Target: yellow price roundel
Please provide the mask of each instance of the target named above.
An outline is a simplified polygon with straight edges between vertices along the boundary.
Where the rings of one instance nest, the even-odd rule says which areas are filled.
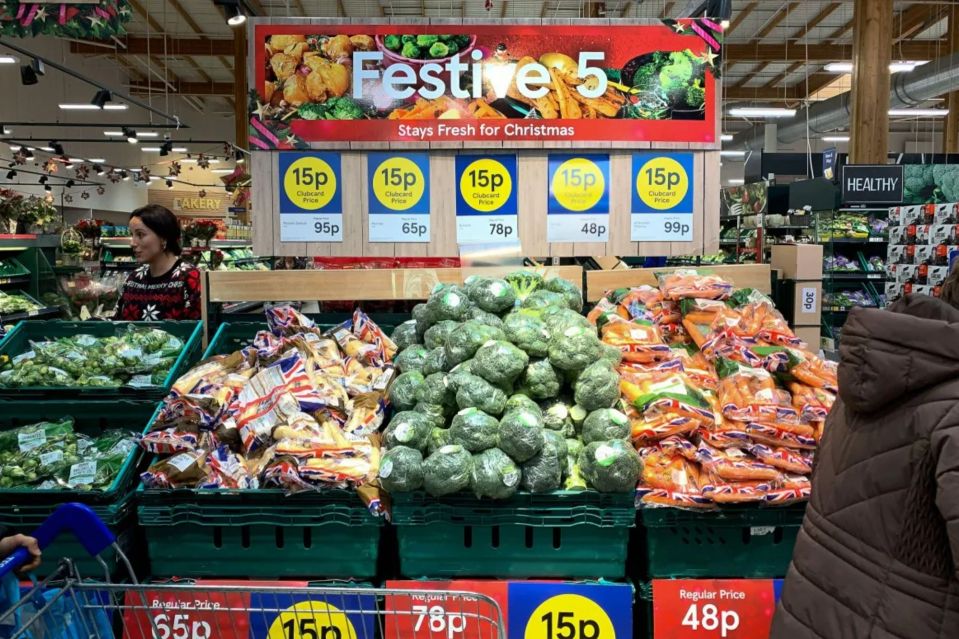
[[[490,158],[481,158],[468,165],[461,175],[459,186],[461,195],[466,204],[475,210],[483,212],[491,212],[500,208],[509,200],[513,187],[511,177],[508,170],[502,163]]]
[[[417,164],[405,157],[392,157],[383,161],[375,170],[373,181],[373,192],[378,201],[386,208],[398,211],[405,211],[416,205],[423,197],[425,190],[425,181],[423,173]]]
[[[669,210],[679,205],[685,197],[689,188],[689,177],[685,168],[677,161],[668,157],[658,157],[647,161],[637,173],[635,187],[641,200],[649,207],[658,210]]]
[[[328,205],[333,198],[338,187],[335,172],[328,163],[318,157],[303,157],[292,163],[287,169],[283,178],[283,186],[287,197],[292,204],[304,210],[319,210]]]
[[[617,639],[614,627],[608,615],[601,606],[586,597],[576,594],[560,594],[546,600],[535,609],[527,623],[523,639],[542,639],[546,637],[562,637],[566,639]]]
[[[565,209],[572,211],[585,211],[595,206],[601,199],[605,191],[605,179],[602,171],[596,163],[586,158],[572,158],[562,163],[554,173],[551,183],[551,190],[556,201]]]
[[[266,639],[323,639],[335,637],[337,639],[358,639],[355,628],[347,615],[336,607],[325,602],[311,601],[302,601],[288,608],[277,616],[270,626]]]

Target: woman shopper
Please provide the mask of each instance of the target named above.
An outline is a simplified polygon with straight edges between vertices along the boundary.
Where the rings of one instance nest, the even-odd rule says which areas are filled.
[[[944,285],[941,300],[923,296],[907,296],[884,311],[853,309],[843,329],[840,346],[839,397],[827,420],[813,475],[813,490],[773,624],[771,639],[926,639],[959,637],[959,269],[954,270]]]
[[[182,260],[180,242],[181,230],[177,218],[167,208],[157,205],[148,205],[135,210],[130,216],[129,225],[131,236],[131,245],[136,260],[141,266],[131,274],[125,284],[114,319],[132,321],[195,320],[201,318],[200,273],[194,266]]]

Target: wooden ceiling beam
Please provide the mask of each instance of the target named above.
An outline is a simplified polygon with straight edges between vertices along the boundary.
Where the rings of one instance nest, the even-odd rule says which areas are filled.
[[[818,44],[807,47],[801,43],[793,41],[771,44],[749,43],[726,43],[723,48],[725,61],[734,63],[791,62],[802,60],[812,62],[826,62],[848,60],[852,60],[852,44]],[[940,52],[947,50],[946,40],[914,41],[902,42],[895,46],[896,55],[908,59],[933,59]],[[98,50],[102,53],[102,48]]]
[[[234,84],[230,82],[196,82],[180,81],[172,83],[175,88],[172,92],[178,95],[203,96],[219,96],[232,97],[234,93]],[[168,91],[168,87],[164,83],[157,81],[135,81],[127,83],[130,91],[136,93],[144,93],[149,91],[158,92]]]
[[[794,36],[795,40],[801,40],[807,36],[810,32],[831,15],[843,4],[839,2],[832,2],[824,7],[821,11],[802,27]],[[764,87],[775,87],[805,64],[805,60],[793,63],[785,70],[764,85]]]
[[[131,36],[124,39],[125,49],[119,47],[116,52],[120,54],[137,55],[147,55],[148,49],[150,54],[160,54],[170,56],[233,56],[233,46],[232,39],[222,39],[145,37]],[[102,45],[95,45],[76,42],[70,42],[71,53],[86,54],[103,54],[105,50]]]
[[[781,11],[777,12],[755,36],[755,40],[760,41],[766,37],[793,11],[801,4],[798,2],[788,2]],[[735,86],[742,86],[749,80],[749,76],[747,76]],[[765,65],[758,71],[761,72],[766,68]]]
[[[731,22],[729,28],[725,31],[724,36],[727,36],[738,28],[741,24],[758,6],[759,2],[757,1],[753,1],[746,5],[743,9],[736,13]]]
[[[893,42],[896,43],[908,40],[918,35],[933,25],[945,16],[942,6],[935,4],[916,4],[900,12],[893,21]]]

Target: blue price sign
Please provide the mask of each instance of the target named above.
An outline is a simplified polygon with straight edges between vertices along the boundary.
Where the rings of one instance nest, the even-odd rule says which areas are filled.
[[[375,636],[377,601],[375,595],[347,594],[324,595],[319,591],[315,593],[255,592],[251,594],[250,610],[259,612],[249,614],[249,639],[351,639]]]
[[[456,195],[457,241],[461,244],[511,243],[518,241],[517,164],[515,155],[464,155],[456,157]]]
[[[369,206],[368,237],[370,242],[425,243],[430,242],[430,213],[429,156],[425,153],[371,153],[368,157],[368,194]]]
[[[535,639],[565,637],[571,639],[632,639],[632,588],[627,584],[591,584],[510,582],[509,587],[508,625],[509,637],[517,639]]]
[[[278,183],[280,187],[281,242],[342,242],[343,236],[340,154],[334,153],[304,153],[280,152]]]
[[[691,241],[695,198],[694,169],[694,157],[692,153],[649,152],[632,154],[632,192],[631,241]]]
[[[551,154],[548,161],[549,171],[547,234],[549,242],[608,242],[609,218],[609,155],[583,155]]]

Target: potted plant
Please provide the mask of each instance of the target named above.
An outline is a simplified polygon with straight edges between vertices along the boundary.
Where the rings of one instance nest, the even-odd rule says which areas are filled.
[[[32,196],[25,201],[20,214],[19,221],[25,232],[42,233],[48,229],[57,219],[57,210],[55,206],[44,199],[37,196]]]
[[[0,189],[0,233],[16,233],[16,228],[23,210],[25,199],[21,194],[9,189]]]
[[[215,222],[207,220],[197,220],[188,225],[184,230],[184,237],[193,239],[204,246],[209,246],[211,241],[217,234],[218,228]]]

